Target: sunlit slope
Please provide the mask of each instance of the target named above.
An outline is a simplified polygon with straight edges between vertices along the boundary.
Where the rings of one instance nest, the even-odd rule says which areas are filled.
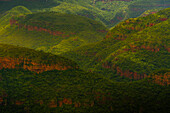
[[[105,25],[109,25],[107,26],[112,27],[116,25],[120,22],[125,20],[129,18],[134,18],[139,16],[144,12],[148,10],[150,10],[160,8],[166,8],[170,7],[170,1],[168,0],[122,0],[116,0],[112,1],[108,0],[96,0],[95,3],[95,7],[96,7],[105,12],[104,14],[105,16],[105,20],[108,20],[104,22],[107,24]]]
[[[4,29],[9,26],[9,22],[12,17],[15,16],[22,16],[27,14],[31,14],[32,12],[26,8],[22,6],[18,6],[11,9],[12,10],[7,11],[1,15],[0,16],[0,32],[3,28]]]
[[[147,15],[156,13],[161,10],[163,10],[163,8],[156,8],[154,9],[148,10],[141,14],[140,16],[142,17],[147,16]]]
[[[76,61],[83,69],[91,71],[95,71],[103,73],[107,76],[113,77],[115,75],[119,75],[135,79],[140,79],[145,77],[153,71],[162,68],[169,68],[169,35],[170,37],[169,30],[169,8],[159,12],[145,17],[141,17],[133,19],[129,19],[119,24],[109,31],[107,35],[105,40],[97,43],[82,47],[73,51],[62,54]],[[90,63],[89,61],[90,58]]]
[[[102,24],[93,20],[80,16],[68,14],[61,14],[53,12],[49,12],[45,13],[35,13],[24,16],[16,16],[12,17],[8,24],[8,27],[7,27],[0,32],[0,39],[1,43],[3,43],[17,45],[44,51],[48,52],[52,52],[56,54],[59,54],[70,50],[83,45],[96,42],[102,40],[104,36],[105,36],[107,31],[106,27]],[[63,44],[66,43],[70,44],[72,41],[72,45]]]
[[[84,16],[104,23],[108,27],[112,27],[116,25],[120,22],[126,19],[140,16],[143,12],[157,8],[166,8],[170,6],[170,2],[167,0],[119,0],[113,0],[115,1],[109,0],[38,0],[34,1],[30,0],[16,0],[14,1],[11,0],[7,1],[0,1],[0,8],[1,6],[0,12],[4,12],[16,6],[21,5],[26,7],[30,10],[34,12],[54,11],[55,12],[61,13],[74,14]]]

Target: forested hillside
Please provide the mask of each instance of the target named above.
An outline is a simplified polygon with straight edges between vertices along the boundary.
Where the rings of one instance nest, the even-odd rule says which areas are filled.
[[[166,8],[170,6],[170,1],[168,0],[120,0],[32,0],[6,0],[8,1],[1,0],[0,3],[0,8],[1,6],[0,12],[4,12],[16,6],[20,5],[24,6],[30,10],[34,12],[51,11],[53,11],[61,13],[74,14],[88,17],[89,18],[102,22],[109,27],[113,27],[114,26],[120,22],[126,19],[139,16],[140,15],[144,12],[148,10],[150,10],[158,8]]]
[[[170,0],[0,0],[0,113],[168,113],[169,109],[170,95],[170,42],[170,7]]]
[[[159,84],[158,75],[162,75],[167,76],[168,74],[166,70],[160,70],[149,76],[153,76],[156,78],[150,78],[133,82],[114,82],[110,80],[99,74],[86,72],[80,69],[72,68],[65,70],[58,70],[54,69],[40,73],[36,73],[28,68],[27,70],[21,67],[25,65],[26,60],[23,59],[26,58],[30,59],[29,65],[27,64],[28,67],[34,66],[35,62],[32,66],[31,62],[38,61],[45,64],[62,63],[65,65],[69,65],[75,68],[76,64],[67,59],[56,56],[49,54],[28,49],[14,46],[6,45],[1,44],[0,48],[1,62],[0,66],[9,65],[6,67],[0,68],[0,112],[16,113],[21,112],[27,112],[31,113],[42,112],[56,112],[69,113],[67,112],[83,113],[108,112],[106,113],[118,112],[122,112],[126,113],[133,112],[153,113],[158,112],[166,113],[169,103],[169,87],[165,84]],[[20,57],[25,62],[15,67],[10,69],[10,62],[17,62]],[[6,58],[7,60],[1,59]],[[8,60],[11,58],[12,60]]]
[[[138,80],[146,77],[155,70],[162,68],[166,68],[169,69],[169,62],[170,64],[169,57],[169,38],[170,34],[169,27],[169,20],[170,8],[157,12],[159,13],[152,14],[145,17],[134,18],[126,20],[127,21],[122,22],[109,31],[104,40],[95,44],[88,45],[63,54],[63,56],[67,56],[68,58],[72,59],[78,63],[80,67],[86,70],[102,73],[107,76],[115,79],[117,75],[127,78]],[[90,58],[90,63],[89,61]]]
[[[0,44],[0,69],[7,69],[5,68],[12,69],[21,69],[28,70],[39,73],[50,70],[62,70],[73,69],[78,68],[78,65],[74,62],[63,57],[58,56],[50,54],[51,53],[46,53],[38,51],[37,51],[30,49],[20,47],[16,47],[11,45]]]
[[[17,16],[18,17],[19,16],[23,16],[29,14],[33,13],[32,12],[26,8],[22,6],[18,6],[11,9],[12,10],[6,11],[6,12],[1,14],[0,17],[0,32],[4,29],[8,27],[9,27],[10,23],[9,25],[9,21],[10,21],[12,17]]]
[[[76,15],[68,14],[63,14],[52,12],[48,12],[38,13],[28,14],[22,13],[23,9],[25,9],[24,7],[18,6],[17,7],[12,9],[12,11],[8,11],[3,17],[0,18],[7,20],[6,22],[2,20],[1,27],[4,29],[1,29],[0,34],[0,42],[2,43],[16,45],[22,46],[38,50],[42,50],[47,52],[51,52],[57,54],[71,50],[77,47],[102,40],[104,36],[105,36],[107,32],[107,28],[102,24],[93,20],[89,19],[89,18]],[[17,12],[20,14],[15,14],[15,12]],[[24,15],[19,15],[22,14]]]

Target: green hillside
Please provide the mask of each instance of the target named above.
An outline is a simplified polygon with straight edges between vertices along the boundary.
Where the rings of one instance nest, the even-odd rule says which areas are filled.
[[[32,49],[29,49],[21,47],[9,45],[4,44],[0,44],[0,69],[6,68],[13,69],[21,69],[28,70],[39,73],[50,70],[56,70],[54,69],[60,70],[64,70],[78,68],[78,65],[74,62],[66,58],[50,54],[51,53],[45,53],[41,51],[36,51]]]
[[[0,31],[0,42],[2,43],[16,45],[22,46],[38,50],[42,50],[47,52],[51,52],[57,54],[71,50],[77,47],[91,43],[97,42],[103,39],[103,38],[106,34],[107,30],[105,26],[102,24],[93,20],[81,16],[69,14],[63,14],[52,12],[45,12],[43,13],[35,13],[24,16],[15,16],[10,19],[10,22],[9,19],[8,19],[8,23],[5,28]],[[2,18],[9,18],[5,16],[4,16]]]
[[[168,0],[144,0],[146,1],[142,0],[138,0],[138,1],[132,4],[131,4],[128,6],[129,12],[130,17],[134,17],[133,18],[145,11],[148,10],[154,9],[157,8],[166,8],[170,7],[170,1]]]
[[[154,9],[148,10],[143,13],[140,15],[141,17],[146,16],[150,14],[152,14],[156,13],[161,10],[163,10],[163,8],[158,8]]]
[[[170,93],[170,53],[170,39],[170,11],[169,4],[169,0],[92,0],[0,0],[0,113],[166,113],[169,111]],[[105,25],[112,28],[108,31]]]
[[[101,112],[105,112],[109,113],[113,112],[143,112],[148,113],[163,112],[163,113],[167,112],[168,107],[169,103],[169,86],[161,86],[154,84],[148,82],[148,80],[141,81],[128,83],[116,83],[110,82],[98,75],[93,76],[94,74],[84,72],[80,70],[70,70],[62,72],[58,71],[45,72],[41,74],[34,75],[30,72],[26,71],[6,70],[0,70],[1,75],[0,76],[2,80],[0,86],[1,93],[0,100],[0,111],[3,112],[15,113],[20,112],[28,112],[32,113],[39,112],[62,112],[66,113],[71,112],[80,113],[78,112],[86,113],[87,111],[91,113]]]
[[[110,113],[115,112],[140,112],[151,113],[160,112],[164,113],[168,110],[169,96],[169,86],[162,84],[158,85],[155,79],[146,79],[137,81],[129,82],[114,82],[110,80],[99,74],[86,72],[80,69],[72,68],[65,70],[54,70],[46,71],[41,73],[37,73],[17,67],[11,69],[9,66],[5,68],[0,68],[0,112],[16,113],[21,112],[27,112],[31,113],[40,112],[44,112],[49,113],[54,112],[61,113],[59,112],[66,113],[74,112],[77,113],[84,113],[91,112],[89,113],[104,112]],[[32,59],[32,61],[39,61],[42,63],[51,64],[61,62],[72,67],[76,66],[75,63],[67,59],[49,54],[25,48],[8,45],[1,44],[0,47],[0,63],[1,67],[7,64],[14,62],[18,62],[18,58],[23,58]],[[164,70],[153,73],[155,74],[165,74]],[[7,59],[2,61],[3,57]],[[9,60],[10,56],[13,60]]]
[[[106,76],[114,79],[119,76],[125,77],[133,79],[140,79],[144,78],[155,70],[162,68],[166,68],[169,69],[169,40],[170,33],[169,28],[169,19],[170,9],[168,8],[154,14],[143,17],[129,19],[119,24],[110,30],[107,35],[105,40],[97,43],[75,49],[74,51],[67,52],[62,55],[65,56],[77,62],[80,66],[82,68],[86,70],[102,73]]]
[[[1,6],[0,12],[4,12],[16,6],[21,5],[26,7],[30,10],[34,12],[54,11],[60,13],[74,14],[84,16],[104,23],[108,27],[112,27],[116,25],[120,22],[126,19],[131,18],[137,17],[147,10],[151,10],[157,8],[166,8],[170,6],[169,4],[170,4],[169,0],[121,0],[38,0],[34,1],[30,0],[16,0],[14,1],[10,0],[8,1],[0,1],[0,8]]]
[[[15,16],[22,16],[27,14],[31,14],[31,11],[26,8],[22,6],[18,6],[11,9],[12,10],[7,11],[1,15],[0,16],[0,33],[1,31],[2,30],[8,27],[9,26],[9,22],[12,17]]]

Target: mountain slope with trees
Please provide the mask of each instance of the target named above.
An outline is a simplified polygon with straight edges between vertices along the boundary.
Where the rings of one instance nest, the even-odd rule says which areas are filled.
[[[0,93],[0,112],[4,113],[35,113],[39,112],[52,113],[60,112],[65,113],[117,113],[166,113],[169,111],[170,93],[169,87],[170,81],[170,60],[169,56],[170,48],[169,44],[170,30],[170,8],[162,9],[168,7],[168,0],[166,6],[161,0],[154,1],[150,0],[145,1],[141,0],[126,0],[122,1],[118,0],[57,0],[14,0],[0,0],[0,11],[5,13],[0,14]],[[116,22],[112,22],[111,26],[116,25],[108,31],[106,27],[101,23],[94,21],[97,20],[109,25],[110,17],[105,18],[112,13],[114,18],[117,18]],[[124,21],[125,18],[141,16],[137,18],[131,18]],[[118,6],[111,11],[113,4]],[[14,6],[18,6],[8,11],[6,11]],[[157,9],[152,10],[150,6],[152,6]],[[157,6],[162,10],[158,12]],[[140,16],[146,10],[145,15]],[[57,11],[55,12],[43,12],[45,11]],[[55,55],[51,53],[59,54],[63,56]],[[9,7],[4,6],[10,3]],[[119,11],[120,7],[125,7]],[[117,8],[117,12],[113,11]],[[117,26],[117,21],[120,22]],[[98,11],[100,14],[96,15]]]
[[[113,78],[120,76],[129,78],[137,80],[137,79],[141,79],[146,77],[155,70],[162,68],[166,68],[169,69],[169,41],[169,13],[170,9],[168,8],[153,14],[149,15],[145,17],[134,18],[126,20],[127,21],[122,22],[109,31],[106,36],[105,40],[102,41],[95,44],[92,44],[87,46],[81,47],[72,51],[64,53],[63,56],[66,56],[71,59],[77,62],[80,66],[82,68],[86,70],[102,73],[107,76]],[[90,58],[90,63],[89,61]]]
[[[169,86],[165,85],[159,84],[160,82],[156,79],[154,79],[158,77],[148,79],[146,78],[142,80],[130,82],[114,82],[106,78],[102,75],[94,73],[86,72],[80,69],[75,68],[71,68],[66,70],[48,70],[41,73],[36,73],[30,70],[25,70],[22,68],[11,68],[0,68],[0,112],[16,113],[21,112],[27,112],[31,113],[40,112],[61,112],[66,113],[70,112],[81,113],[79,112],[86,113],[105,112],[109,113],[116,112],[146,112],[144,113],[160,112],[165,113],[169,107]],[[0,53],[1,57],[12,58],[16,61],[15,57],[20,58],[28,58],[37,61],[49,63],[64,62],[65,65],[76,66],[75,63],[70,60],[57,56],[25,48],[0,44]],[[167,70],[160,70],[149,76],[162,75],[166,76]],[[9,65],[11,61],[8,60]],[[2,66],[2,61],[0,65]],[[42,58],[45,57],[45,59]]]
[[[29,70],[34,72],[41,73],[45,71],[52,70],[64,70],[78,68],[78,65],[74,62],[70,60],[63,57],[58,56],[50,54],[51,53],[45,53],[41,51],[36,51],[32,49],[29,49],[21,47],[11,46],[13,45],[0,44],[0,69],[20,69]]]
[[[15,16],[15,12],[10,11],[13,13],[6,13],[11,16],[10,20],[9,17],[5,15],[0,18],[5,19],[8,21],[4,24],[6,25],[0,25],[4,28],[0,31],[0,39],[1,43],[16,45],[22,46],[38,50],[42,50],[47,52],[51,52],[57,54],[71,50],[77,47],[102,40],[105,35],[106,35],[107,29],[104,25],[100,23],[90,19],[89,18],[76,15],[68,14],[62,14],[53,12],[47,13],[49,12],[36,13],[24,15],[19,15]],[[15,8],[11,10],[15,10],[18,8]]]
[[[9,27],[9,22],[12,17],[17,16],[21,16],[29,14],[33,13],[32,12],[26,8],[22,6],[18,6],[11,9],[12,10],[7,11],[1,15],[0,16],[0,33],[1,31],[2,30],[6,28]]]
[[[38,0],[34,1],[30,0],[17,0],[13,1],[8,0],[10,1],[0,1],[0,5],[1,9],[0,12],[3,12],[8,10],[16,6],[20,5],[24,6],[30,10],[34,12],[51,11],[59,12],[60,13],[75,14],[83,16],[102,22],[108,27],[112,27],[116,25],[120,22],[126,19],[138,17],[140,15],[145,11],[157,8],[166,8],[170,6],[170,2],[167,0],[141,0]]]

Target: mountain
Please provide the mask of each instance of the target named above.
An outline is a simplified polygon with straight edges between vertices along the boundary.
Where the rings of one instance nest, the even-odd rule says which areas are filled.
[[[38,50],[42,50],[47,52],[51,52],[57,54],[71,50],[77,47],[102,40],[105,35],[106,35],[107,29],[104,25],[100,23],[90,19],[89,18],[76,15],[68,14],[63,14],[52,12],[44,12],[40,13],[35,13],[22,15],[12,16],[7,17],[6,15],[5,15],[0,18],[8,20],[8,24],[7,22],[6,25],[2,25],[3,28],[0,32],[0,42],[3,43],[22,46]],[[19,7],[12,9],[11,13],[5,13],[8,15],[13,15],[15,14],[11,14]],[[11,17],[10,19],[9,21],[9,17]],[[5,28],[3,27],[6,26]]]
[[[147,16],[147,15],[156,13],[161,10],[163,10],[163,8],[158,8],[154,9],[148,10],[141,14],[140,16],[143,16],[141,17],[146,16]]]
[[[93,44],[78,48],[73,51],[67,52],[62,55],[67,57],[75,61],[85,70],[93,71],[95,72],[102,73],[110,78],[116,79],[114,78],[120,76],[127,78],[138,80],[146,77],[154,71],[158,69],[165,68],[169,69],[169,35],[170,37],[169,30],[169,20],[170,8],[162,10],[157,13],[149,15],[145,17],[132,18],[122,22],[113,28],[107,33],[106,37],[103,41]]]
[[[102,22],[108,27],[112,27],[116,25],[120,22],[129,18],[133,18],[137,17],[147,10],[151,10],[157,8],[166,8],[170,6],[170,4],[169,0],[143,0],[32,0],[6,0],[2,0],[0,1],[0,5],[1,9],[0,12],[3,12],[9,10],[14,7],[20,5],[24,6],[30,10],[34,12],[51,11],[59,12],[60,13],[75,14],[83,16]]]
[[[15,16],[22,16],[27,14],[31,14],[32,12],[26,8],[22,6],[18,6],[11,9],[12,10],[7,11],[4,13],[0,15],[0,31],[3,29],[7,28],[9,26],[9,22],[12,17]]]
[[[170,76],[169,63],[170,65],[169,54],[170,50],[169,44],[170,30],[169,32],[170,23],[170,8],[164,9],[169,6],[168,1],[155,0],[157,1],[147,0],[116,0],[0,0],[0,62],[0,113],[38,113],[92,113],[167,113],[169,110],[170,95],[169,80]],[[109,31],[104,24],[112,27]]]
[[[116,25],[120,22],[125,20],[129,18],[135,18],[142,14],[144,12],[148,10],[150,10],[160,8],[168,8],[170,5],[170,1],[166,0],[134,0],[96,0],[96,7],[97,7],[102,10],[106,11],[110,14],[105,17],[106,18],[108,18],[105,20],[109,20],[105,23],[110,27],[112,27]]]
[[[78,65],[74,62],[63,57],[58,56],[50,54],[51,53],[45,53],[41,51],[36,51],[32,49],[29,49],[20,47],[12,46],[13,45],[0,44],[0,69],[6,68],[11,69],[21,69],[28,70],[39,73],[50,70],[64,70],[78,68]]]
[[[69,113],[67,112],[83,113],[108,112],[106,113],[117,112],[146,112],[144,113],[160,112],[165,113],[169,107],[169,94],[169,86],[163,85],[165,86],[155,84],[155,80],[150,79],[146,79],[132,82],[114,82],[110,80],[99,74],[86,72],[77,67],[75,63],[65,58],[50,54],[21,47],[14,46],[1,44],[0,47],[1,62],[0,63],[0,112],[16,113],[21,112],[27,112],[31,113],[40,112],[44,112],[49,113],[54,112],[58,112]],[[46,66],[44,71],[37,73],[29,68],[36,66],[33,64],[40,64],[49,65],[50,69],[49,70]],[[70,66],[70,68],[64,69],[60,69],[52,68],[55,64],[63,64],[63,66]],[[160,71],[154,73],[156,74],[161,73],[165,75],[165,70]],[[27,69],[23,68],[27,65]],[[13,65],[16,63],[18,65]]]

